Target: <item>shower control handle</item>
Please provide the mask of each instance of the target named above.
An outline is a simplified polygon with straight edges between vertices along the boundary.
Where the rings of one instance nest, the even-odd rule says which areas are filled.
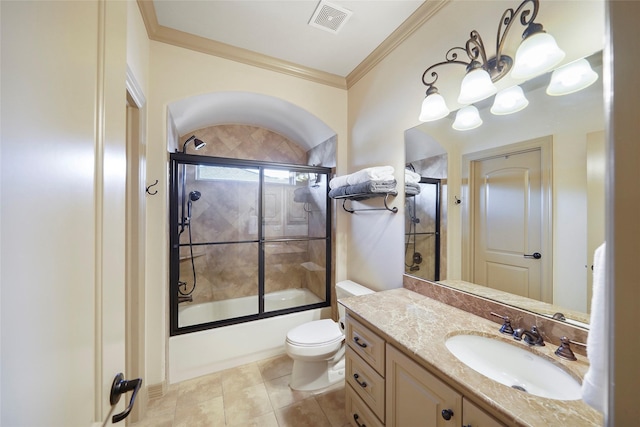
[[[367,383],[364,381],[359,381],[359,373],[358,375],[357,373],[353,375],[353,377],[357,384],[361,386],[362,388],[366,388],[367,387]]]
[[[365,342],[360,342],[360,337],[356,336],[353,339],[353,340],[356,344],[362,348],[366,348],[367,347],[367,343]]]

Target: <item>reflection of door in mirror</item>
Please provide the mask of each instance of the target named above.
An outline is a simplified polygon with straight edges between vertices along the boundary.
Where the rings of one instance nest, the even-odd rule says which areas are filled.
[[[542,211],[544,196],[541,177],[541,149],[527,151],[476,160],[471,165],[473,170],[472,193],[471,198],[473,202],[472,222],[473,226],[472,282],[510,293],[551,303],[552,293],[550,283],[544,281],[542,272],[547,268],[547,256],[541,256],[540,252],[544,252],[541,247],[543,230]]]

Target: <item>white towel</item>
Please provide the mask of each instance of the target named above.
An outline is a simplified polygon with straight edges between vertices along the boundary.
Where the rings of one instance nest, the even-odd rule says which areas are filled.
[[[405,170],[405,183],[419,183],[421,179],[421,175],[417,173],[409,170]]]
[[[343,175],[341,176],[337,176],[331,179],[329,183],[329,187],[332,189],[345,186],[349,184],[348,183],[347,180],[349,175]]]
[[[593,275],[593,288],[590,321],[590,330],[587,339],[587,354],[590,365],[582,383],[582,397],[584,402],[601,412],[604,412],[606,391],[605,373],[606,369],[605,362],[605,353],[607,346],[604,321],[605,313],[605,257],[606,251],[605,242],[594,252]]]
[[[354,173],[349,175],[347,181],[349,185],[354,185],[362,183],[369,181],[391,181],[395,179],[393,175],[395,169],[391,166],[379,166],[375,167],[367,168]]]
[[[337,176],[331,179],[328,186],[332,189],[349,185],[354,185],[370,181],[391,181],[395,179],[393,175],[395,169],[391,166],[377,166],[363,169],[357,172],[347,175]]]

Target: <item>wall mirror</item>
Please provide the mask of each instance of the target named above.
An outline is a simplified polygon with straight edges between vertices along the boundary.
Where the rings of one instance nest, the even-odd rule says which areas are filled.
[[[414,170],[424,178],[436,178],[441,182],[440,229],[440,275],[436,278],[425,265],[427,249],[422,245],[421,225],[431,221],[423,219],[430,215],[415,196],[405,197],[405,274],[445,284],[542,314],[548,314],[556,309],[567,317],[567,321],[588,328],[593,251],[604,241],[604,118],[602,75],[602,52],[595,52],[587,57],[594,71],[598,72],[598,80],[588,88],[573,94],[562,96],[550,96],[545,93],[551,73],[533,79],[521,85],[529,101],[529,106],[520,112],[505,116],[497,116],[490,113],[492,98],[476,104],[484,123],[478,128],[464,132],[453,130],[451,126],[455,117],[455,111],[440,121],[424,123],[405,132],[406,167]],[[499,153],[524,142],[544,137],[551,141],[551,173],[549,215],[551,232],[549,233],[551,293],[547,299],[538,303],[530,298],[521,298],[499,290],[495,292],[487,287],[475,284],[471,271],[463,265],[454,265],[447,258],[447,241],[452,247],[459,245],[460,254],[466,250],[465,227],[469,227],[470,198],[469,179],[469,166],[472,159],[483,157],[479,153]],[[460,195],[447,191],[447,178],[454,179],[461,179],[462,187]],[[447,210],[460,209],[456,222],[451,222]],[[454,257],[456,263],[465,263],[464,256]],[[447,193],[455,200],[447,200]]]

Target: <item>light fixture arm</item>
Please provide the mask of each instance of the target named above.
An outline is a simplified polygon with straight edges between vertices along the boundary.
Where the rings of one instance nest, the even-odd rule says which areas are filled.
[[[426,80],[427,74],[432,70],[440,66],[448,64],[456,64],[468,66],[472,63],[470,62],[465,62],[457,59],[459,55],[454,51],[459,50],[466,52],[468,51],[464,48],[460,47],[455,47],[448,50],[445,56],[445,61],[440,62],[432,65],[426,69],[422,76],[422,81],[425,86],[427,86],[427,95],[438,91],[434,85],[438,79],[438,75],[436,71],[432,71],[431,75],[432,81],[428,82]]]
[[[434,86],[438,78],[438,73],[433,69],[448,64],[457,64],[466,66],[468,71],[481,67],[489,73],[494,83],[504,77],[511,68],[514,59],[502,53],[507,35],[512,27],[513,23],[519,21],[526,28],[523,34],[523,39],[531,34],[542,31],[542,25],[534,22],[539,9],[539,0],[524,0],[517,9],[509,8],[503,14],[499,23],[496,39],[496,54],[492,57],[488,57],[481,37],[477,30],[472,30],[464,48],[460,47],[455,47],[448,50],[443,61],[432,65],[426,69],[422,76],[422,82],[427,88],[427,95],[437,92],[437,88]],[[470,61],[459,60],[457,51],[465,52]],[[431,72],[429,82],[427,80],[429,72]]]
[[[527,28],[523,34],[523,39],[527,37],[528,35],[542,30],[542,25],[534,23],[536,17],[539,9],[539,0],[524,0],[515,11],[511,8],[505,10],[500,20],[496,40],[496,58],[501,58],[507,34],[511,28],[513,23],[518,15],[520,16],[520,24]],[[499,62],[496,66],[500,66]],[[529,10],[528,6],[532,7]]]

